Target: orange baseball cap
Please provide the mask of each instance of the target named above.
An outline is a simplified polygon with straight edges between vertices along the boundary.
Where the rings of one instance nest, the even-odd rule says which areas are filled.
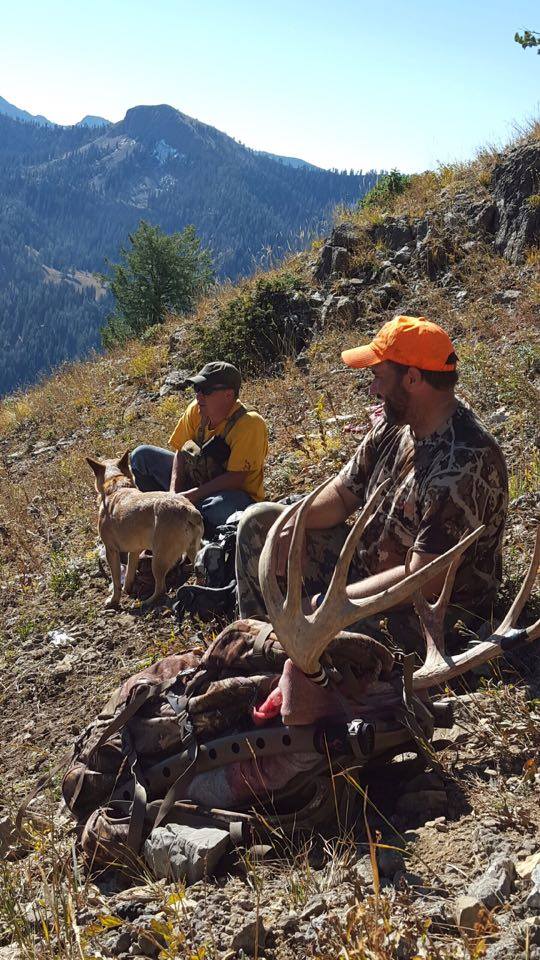
[[[375,365],[386,360],[390,360],[400,364],[430,371],[455,371],[457,359],[452,342],[443,329],[436,324],[423,317],[415,317],[399,315],[384,325],[370,344],[343,351],[341,356],[344,363],[353,368],[363,368]]]

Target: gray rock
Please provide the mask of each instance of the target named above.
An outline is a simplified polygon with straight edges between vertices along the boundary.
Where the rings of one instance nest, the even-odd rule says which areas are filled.
[[[402,290],[399,284],[395,282],[389,282],[391,283],[386,283],[377,290],[377,294],[381,308],[385,309],[392,304],[400,300],[402,294]]]
[[[382,877],[391,878],[399,871],[405,871],[405,863],[403,855],[399,850],[378,848],[377,853],[377,859],[379,872]]]
[[[491,202],[487,202],[480,205],[477,209],[473,217],[474,226],[481,232],[492,233],[495,226],[497,215],[497,207],[495,203]]]
[[[481,902],[474,897],[468,895],[457,898],[454,904],[454,917],[456,925],[461,929],[466,930],[473,930],[475,925],[478,921],[483,908]]]
[[[495,425],[502,424],[508,420],[510,415],[506,408],[501,407],[496,410],[489,416],[489,420],[490,424]]]
[[[525,901],[525,907],[528,912],[535,912],[540,910],[540,888],[536,887],[529,893]]]
[[[306,907],[300,912],[300,920],[309,920],[315,917],[319,916],[327,911],[327,901],[323,895],[319,894],[312,898],[310,900]]]
[[[534,865],[531,874],[532,887],[525,901],[525,907],[528,912],[540,910],[540,862]]]
[[[540,237],[540,205],[530,199],[538,196],[538,184],[540,180],[540,142],[534,141],[521,144],[506,152],[500,161],[495,166],[492,177],[493,191],[497,206],[495,246],[506,258],[515,263],[521,262],[524,258],[527,247],[538,244]]]
[[[183,390],[186,378],[191,374],[186,370],[172,370],[167,375],[159,391],[159,396],[164,396]]]
[[[264,946],[266,938],[266,930],[262,918],[253,914],[242,919],[237,928],[231,942],[231,948],[234,950],[242,950],[251,957],[259,952]]]
[[[511,931],[505,932],[498,941],[489,945],[485,954],[485,960],[519,960],[524,957],[523,944],[521,944]]]
[[[515,877],[515,866],[512,860],[501,854],[492,861],[483,875],[471,884],[468,890],[468,895],[480,900],[486,908],[490,909],[505,902],[511,891],[513,881]]]
[[[415,906],[415,910],[422,918],[430,920],[430,931],[447,933],[449,924],[453,923],[453,918],[448,900],[441,898],[428,897],[417,900]]]
[[[532,878],[532,875],[535,868],[540,865],[540,850],[537,850],[523,860],[516,864],[516,874],[523,879],[528,879]]]
[[[166,943],[164,937],[152,929],[140,931],[136,943],[136,949],[142,956],[151,958],[151,960],[156,960]],[[135,944],[131,949],[132,951],[135,947]]]
[[[386,217],[384,221],[373,228],[372,233],[373,239],[384,244],[391,250],[400,250],[413,239],[413,233],[410,222],[405,218],[398,218]]]
[[[354,251],[358,242],[359,232],[355,224],[350,221],[343,221],[334,228],[331,234],[330,242],[333,247],[342,247],[350,253]]]
[[[492,303],[512,304],[516,302],[522,295],[521,291],[512,289],[496,292],[492,297]]]
[[[175,330],[170,334],[169,341],[169,353],[174,353],[179,351],[183,347],[185,340],[185,329],[180,327]]]
[[[369,887],[373,885],[373,872],[370,857],[361,855],[354,865],[353,870],[356,877],[361,884]]]
[[[116,929],[100,937],[100,949],[106,952],[106,954],[112,957],[116,957],[120,954],[128,952],[131,946],[133,938],[131,931],[119,931]]]
[[[350,265],[351,258],[349,252],[344,248],[338,247],[333,249],[331,264],[331,276],[342,275],[347,273]]]
[[[164,827],[159,827],[152,831],[144,846],[144,855],[147,863],[157,877],[172,880],[178,880],[186,878],[188,883],[195,883],[206,875],[211,875],[229,844],[229,833],[214,827],[193,827],[177,824],[170,824]]]
[[[335,316],[336,320],[346,323],[350,323],[357,317],[358,311],[358,305],[356,300],[348,297],[340,297],[337,302],[335,310]]]
[[[540,915],[526,918],[524,926],[526,932],[528,929],[530,943],[534,943],[535,945],[540,946]]]
[[[408,246],[404,246],[397,252],[393,258],[393,263],[400,265],[407,265],[410,263],[412,256],[412,251]]]
[[[324,325],[328,320],[350,323],[358,316],[358,306],[356,300],[348,297],[342,296],[329,295],[326,299],[322,308],[321,315],[321,321]]]
[[[314,272],[315,278],[321,282],[326,281],[333,277],[339,276],[347,273],[350,262],[350,252],[344,247],[335,245],[331,241],[324,244],[319,254]]]

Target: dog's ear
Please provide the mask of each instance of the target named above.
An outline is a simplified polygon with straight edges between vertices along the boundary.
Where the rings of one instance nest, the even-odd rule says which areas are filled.
[[[127,476],[131,476],[130,465],[130,451],[128,448],[117,462],[118,467],[122,473]]]
[[[103,478],[105,473],[105,464],[98,460],[94,459],[90,457],[86,457],[87,462],[93,471],[97,478]]]

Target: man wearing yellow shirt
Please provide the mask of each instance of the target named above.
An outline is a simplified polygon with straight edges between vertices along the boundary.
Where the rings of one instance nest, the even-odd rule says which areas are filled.
[[[140,445],[131,453],[131,466],[138,488],[142,490],[165,490],[180,492],[196,505],[203,516],[207,532],[225,522],[229,516],[255,502],[264,500],[263,471],[268,448],[268,436],[265,422],[259,414],[245,408],[238,398],[241,384],[241,373],[232,365],[220,360],[204,365],[201,371],[185,381],[185,386],[193,386],[195,395],[170,437],[169,443],[175,452],[148,445]]]

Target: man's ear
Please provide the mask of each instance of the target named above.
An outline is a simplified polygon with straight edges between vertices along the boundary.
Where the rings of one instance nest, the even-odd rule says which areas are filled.
[[[100,461],[90,457],[86,457],[87,462],[98,479],[99,478],[103,478],[105,473],[105,464]]]
[[[131,475],[130,468],[130,451],[128,448],[117,462],[118,468],[126,475]]]
[[[422,376],[421,372],[419,368],[413,366],[409,366],[407,373],[408,383],[409,387],[415,388],[422,383]]]

